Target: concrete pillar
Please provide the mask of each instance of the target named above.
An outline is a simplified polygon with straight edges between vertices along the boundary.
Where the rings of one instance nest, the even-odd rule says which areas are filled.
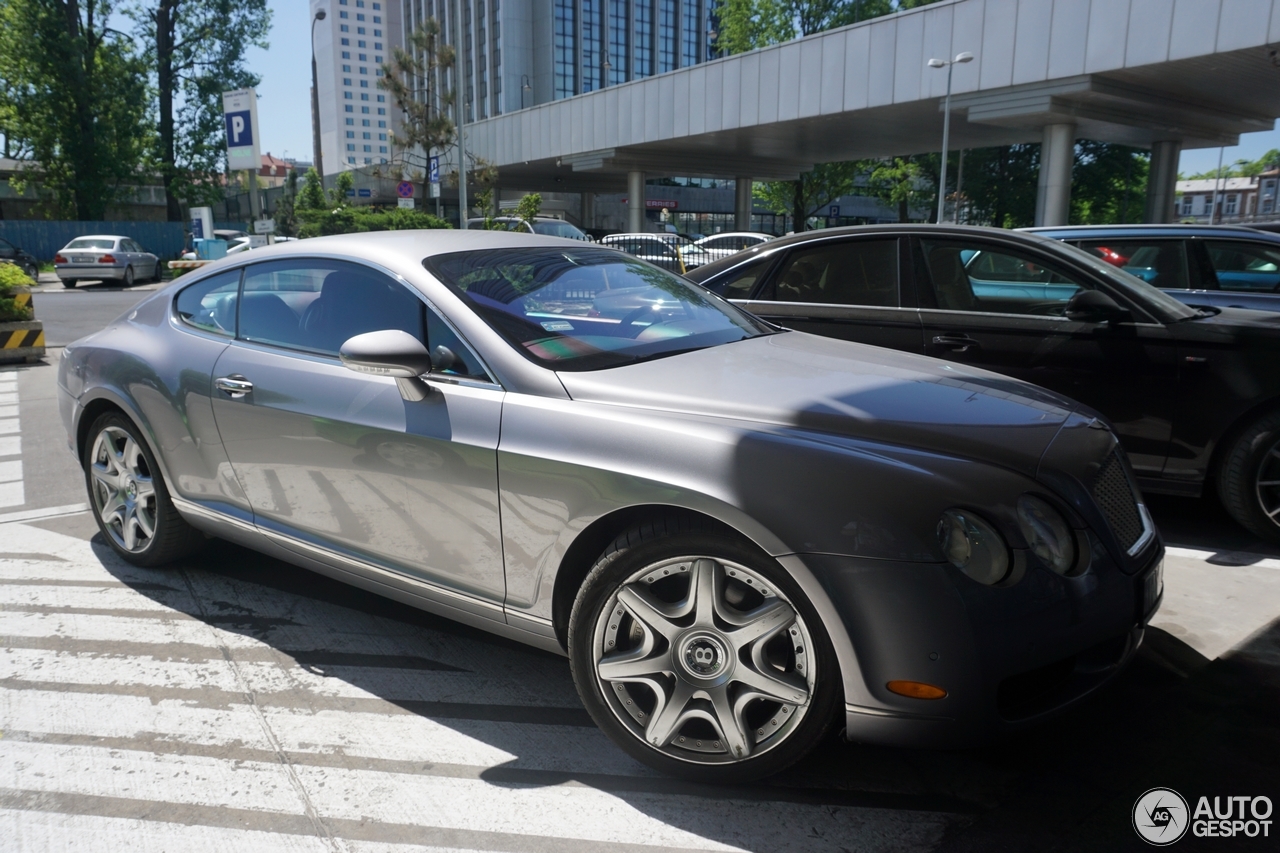
[[[645,219],[645,179],[643,171],[629,171],[627,178],[628,202],[628,232],[635,233],[644,231]]]
[[[1144,221],[1148,223],[1168,223],[1173,221],[1178,166],[1182,142],[1173,140],[1155,142],[1152,146]]]
[[[1067,226],[1069,218],[1072,171],[1074,159],[1075,124],[1064,123],[1044,126],[1040,158],[1039,179],[1035,226]]]
[[[749,176],[736,176],[735,181],[735,231],[749,231],[751,227],[751,219],[753,203],[752,180]]]
[[[585,192],[581,194],[580,205],[580,216],[583,230],[590,229],[595,227],[595,194],[591,192]]]

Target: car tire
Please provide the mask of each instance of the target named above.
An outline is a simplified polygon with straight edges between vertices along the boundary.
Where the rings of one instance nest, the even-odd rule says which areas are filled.
[[[135,282],[135,274],[132,266],[127,266],[124,272],[122,283],[124,287],[132,287]]]
[[[687,519],[672,517],[647,522],[620,535],[599,558],[579,589],[570,617],[567,638],[573,677],[583,703],[599,727],[629,755],[665,773],[707,783],[735,783],[775,774],[802,758],[825,736],[835,718],[841,693],[839,669],[831,643],[817,613],[797,583],[776,561],[745,540]]]
[[[23,266],[24,273],[34,282],[38,282],[39,270],[37,265],[28,263]]]
[[[64,287],[73,289],[78,285],[78,280],[74,279],[62,279],[62,283]]]
[[[1218,472],[1217,487],[1220,500],[1230,516],[1253,534],[1271,543],[1280,544],[1280,409],[1264,415],[1247,426],[1229,447]]]
[[[207,540],[204,534],[189,525],[177,512],[153,455],[134,424],[119,412],[108,412],[98,417],[91,425],[82,463],[91,510],[106,542],[125,560],[139,566],[160,566],[193,553]]]

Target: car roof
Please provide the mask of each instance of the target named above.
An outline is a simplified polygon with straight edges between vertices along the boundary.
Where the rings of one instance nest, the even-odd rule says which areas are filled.
[[[428,257],[455,252],[499,248],[540,247],[584,249],[581,241],[519,232],[479,230],[425,229],[357,233],[309,238],[265,247],[254,252],[259,257],[283,257],[293,255],[326,254],[347,254],[377,259],[392,255],[416,265]]]
[[[1178,237],[1215,237],[1230,236],[1234,238],[1256,239],[1261,242],[1280,242],[1280,235],[1240,225],[1157,224],[1126,224],[1122,225],[1098,225],[1044,226],[1018,230],[1028,233],[1108,237],[1123,236],[1146,237],[1155,236]]]
[[[81,235],[74,238],[70,242],[82,239],[108,239],[112,240],[133,239],[120,235],[111,235],[92,234],[88,235]]]
[[[763,237],[769,239],[774,239],[774,235],[769,234],[762,232],[738,231],[732,232],[722,232],[704,236],[701,240],[706,240],[723,237]]]

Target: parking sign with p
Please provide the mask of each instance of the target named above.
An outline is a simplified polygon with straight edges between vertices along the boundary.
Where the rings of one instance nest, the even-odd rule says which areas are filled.
[[[223,93],[224,116],[229,168],[233,170],[257,170],[260,165],[260,154],[257,137],[256,94],[253,89],[243,89]]]

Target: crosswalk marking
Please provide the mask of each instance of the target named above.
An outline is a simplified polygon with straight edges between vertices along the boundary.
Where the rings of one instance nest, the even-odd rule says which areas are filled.
[[[628,757],[591,724],[578,702],[563,659],[498,642],[415,624],[193,568],[150,570],[130,566],[92,544],[18,522],[0,529],[0,838],[18,839],[19,849],[73,848],[91,838],[94,849],[344,851],[355,853],[442,853],[446,850],[558,851],[747,850],[913,850],[933,847],[963,804],[793,788],[711,788],[664,777]]]
[[[21,455],[20,427],[18,409],[17,372],[12,370],[0,371],[0,508],[23,505],[25,501]]]

